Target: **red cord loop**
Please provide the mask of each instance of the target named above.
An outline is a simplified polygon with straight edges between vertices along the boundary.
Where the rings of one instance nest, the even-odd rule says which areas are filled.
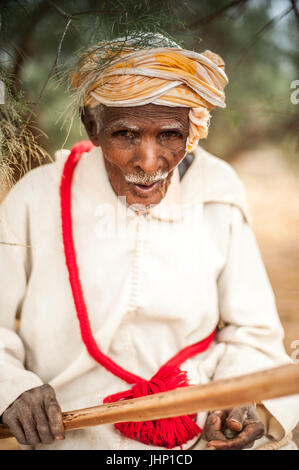
[[[204,340],[184,348],[163,365],[152,378],[148,381],[124,369],[113,361],[99,349],[92,333],[79,275],[79,271],[76,256],[72,228],[71,199],[71,187],[74,170],[83,153],[90,151],[93,145],[90,141],[81,141],[73,147],[64,166],[60,187],[60,192],[62,227],[64,250],[71,288],[79,322],[82,339],[90,356],[107,370],[133,386],[130,390],[117,393],[105,398],[104,403],[135,398],[171,390],[189,385],[187,373],[178,367],[189,358],[206,350],[214,338],[216,329]],[[137,439],[146,444],[151,444],[165,447],[169,449],[176,446],[180,446],[199,434],[203,430],[193,421],[194,415],[141,422],[116,423],[115,427],[126,436],[132,439]]]

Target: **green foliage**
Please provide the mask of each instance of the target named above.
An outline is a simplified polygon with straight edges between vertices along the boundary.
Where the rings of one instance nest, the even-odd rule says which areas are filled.
[[[68,147],[85,136],[76,108],[80,101],[74,99],[68,78],[82,52],[102,40],[112,40],[118,37],[137,36],[142,30],[144,47],[150,46],[149,38],[144,33],[161,33],[188,49],[200,52],[209,49],[221,55],[225,61],[229,83],[226,89],[227,110],[212,110],[212,119],[208,140],[201,143],[209,150],[227,159],[237,150],[269,140],[292,149],[294,156],[299,108],[290,102],[290,82],[299,78],[298,29],[295,14],[291,12],[280,20],[271,21],[292,4],[289,0],[243,0],[237,3],[226,0],[121,0],[113,2],[106,0],[7,0],[1,2],[0,65],[2,72],[11,77],[19,106],[25,102],[39,102],[36,106],[17,114],[24,116],[34,110],[39,126],[50,136],[45,146],[51,154],[63,145]],[[99,64],[99,73],[103,64]]]

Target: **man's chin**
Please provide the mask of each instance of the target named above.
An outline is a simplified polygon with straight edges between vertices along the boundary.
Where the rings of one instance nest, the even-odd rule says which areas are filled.
[[[154,196],[148,197],[143,197],[137,196],[134,194],[129,194],[131,195],[127,195],[126,202],[126,203],[128,207],[133,206],[142,206],[146,208],[149,208],[160,203],[161,202],[163,198],[161,194],[158,194]]]
[[[160,194],[159,197],[137,197],[132,195],[131,197],[127,197],[126,203],[128,207],[133,206],[141,206],[147,208],[149,208],[160,203],[163,198]]]

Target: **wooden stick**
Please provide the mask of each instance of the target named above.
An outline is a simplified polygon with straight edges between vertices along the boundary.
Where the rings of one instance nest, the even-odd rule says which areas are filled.
[[[299,365],[292,364],[256,373],[219,381],[211,382],[204,385],[187,387],[135,399],[126,400],[63,413],[63,421],[66,430],[72,430],[109,423],[132,421],[142,421],[179,416],[204,411],[223,410],[264,400],[299,393]],[[13,437],[8,429],[0,425],[0,438]]]

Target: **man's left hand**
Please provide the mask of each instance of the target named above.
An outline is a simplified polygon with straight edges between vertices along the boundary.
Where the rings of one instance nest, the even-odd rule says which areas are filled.
[[[203,436],[208,442],[207,447],[211,450],[236,450],[253,447],[255,440],[260,439],[264,434],[264,425],[260,420],[254,404],[246,407],[235,408],[231,410],[209,412],[203,431]]]

